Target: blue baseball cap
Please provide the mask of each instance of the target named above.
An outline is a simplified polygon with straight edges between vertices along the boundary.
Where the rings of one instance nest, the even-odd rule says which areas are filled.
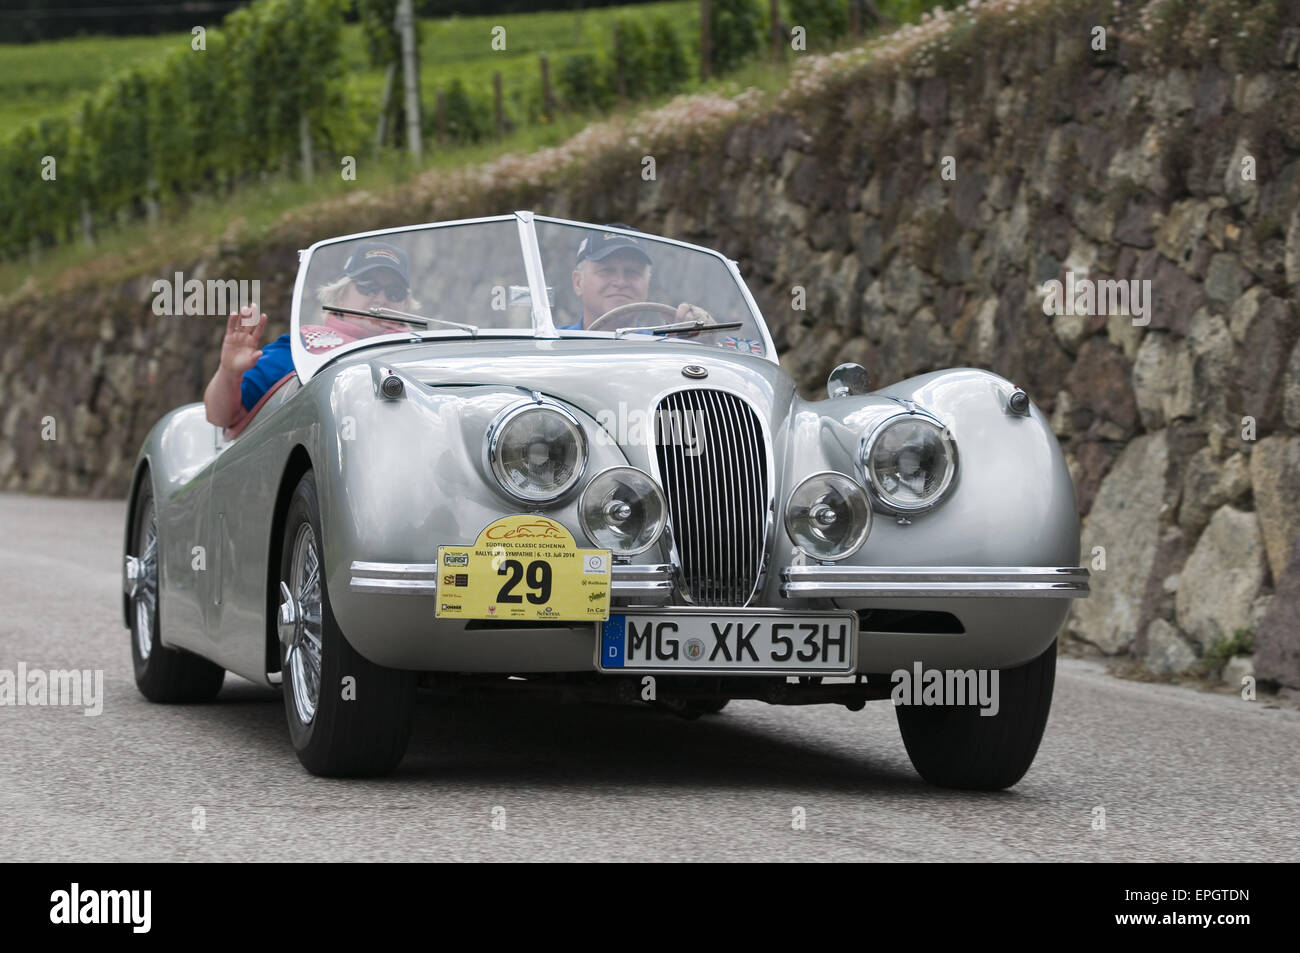
[[[344,273],[347,277],[356,278],[386,268],[399,276],[404,287],[409,287],[409,259],[405,252],[394,246],[383,242],[367,241],[359,244],[348,258],[344,266]]]
[[[652,264],[652,258],[645,249],[645,243],[640,239],[627,235],[600,229],[592,229],[583,239],[578,248],[576,263],[586,260],[599,261],[620,250],[629,250],[637,253],[648,264]],[[616,228],[630,230],[630,226],[622,223],[614,223],[602,227],[606,229]]]

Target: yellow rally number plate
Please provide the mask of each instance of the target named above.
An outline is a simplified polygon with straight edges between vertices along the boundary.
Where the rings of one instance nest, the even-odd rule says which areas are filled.
[[[472,546],[442,546],[438,547],[437,618],[492,619],[539,621],[603,621],[609,618],[611,571],[610,550],[579,548],[570,532],[558,522],[531,514],[519,514],[498,519],[486,527]]]

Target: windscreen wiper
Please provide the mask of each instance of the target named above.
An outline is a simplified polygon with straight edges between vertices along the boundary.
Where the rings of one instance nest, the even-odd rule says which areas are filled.
[[[636,328],[620,328],[615,331],[616,338],[632,333],[646,333],[654,335],[677,334],[696,334],[722,330],[738,329],[744,327],[743,322],[709,323],[702,320],[696,320],[654,327]]]
[[[425,328],[434,323],[457,328],[468,332],[472,337],[476,337],[479,328],[475,325],[451,321],[446,319],[415,314],[382,307],[373,307],[365,311],[330,305],[324,306],[324,310],[338,313],[389,320]]]

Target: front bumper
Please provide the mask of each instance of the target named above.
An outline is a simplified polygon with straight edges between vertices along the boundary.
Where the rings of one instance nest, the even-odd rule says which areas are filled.
[[[780,596],[789,599],[924,598],[1086,598],[1089,594],[1089,571],[1082,567],[895,567],[820,565],[786,566],[781,572]],[[421,595],[431,596],[436,593],[438,567],[434,564],[403,564],[353,561],[349,588],[355,592]],[[670,604],[676,588],[670,564],[616,565],[612,568],[611,598],[616,605],[659,606]]]
[[[858,671],[878,673],[909,667],[918,659],[930,667],[1013,667],[1039,655],[1057,635],[1072,599],[1089,596],[1088,571],[1081,567],[912,567],[793,565],[770,571],[763,593],[751,607],[797,611],[836,608],[856,611],[905,610],[912,622],[899,626],[899,615],[865,618],[858,632]],[[439,620],[432,612],[439,568],[433,563],[353,562],[344,566],[333,601],[347,604],[347,635],[354,648],[379,665],[427,671],[526,673],[593,670],[593,642],[599,638],[599,625],[579,622],[511,627],[494,620]],[[671,564],[613,565],[611,612],[683,604]],[[926,628],[926,613],[949,616],[961,625]],[[414,595],[427,599],[390,598]]]

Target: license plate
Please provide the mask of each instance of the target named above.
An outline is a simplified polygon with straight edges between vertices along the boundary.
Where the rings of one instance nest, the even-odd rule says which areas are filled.
[[[680,609],[662,613],[644,612],[613,614],[601,625],[598,670],[613,672],[644,672],[665,671],[705,673],[788,673],[832,675],[852,674],[856,668],[857,618],[850,612],[804,612],[796,614],[773,610],[693,611]]]

